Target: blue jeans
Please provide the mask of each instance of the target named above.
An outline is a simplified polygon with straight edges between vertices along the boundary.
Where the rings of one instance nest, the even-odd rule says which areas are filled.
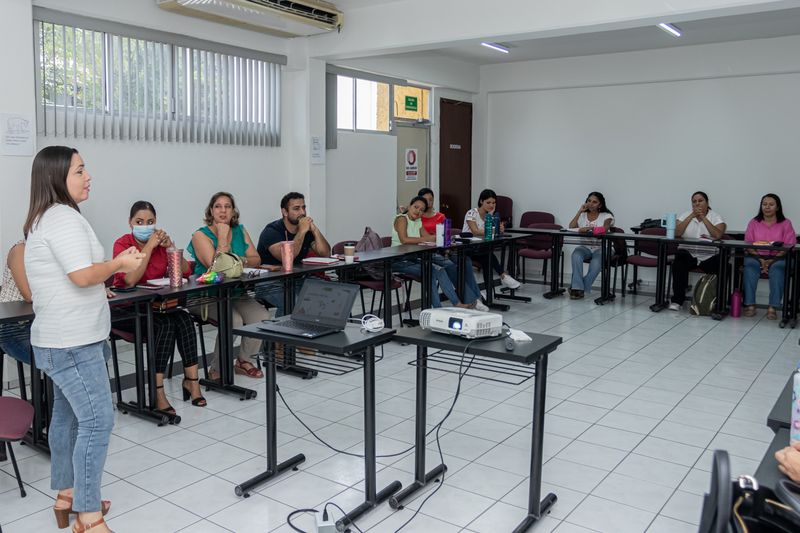
[[[601,248],[593,251],[584,246],[578,246],[573,252],[571,257],[572,269],[572,274],[571,289],[590,292],[594,281],[601,270]],[[583,277],[583,266],[586,258],[591,258],[587,274]]]
[[[0,326],[0,348],[7,354],[13,358],[26,364],[30,364],[31,351],[30,338],[30,323],[25,325],[7,324]]]
[[[469,261],[465,270],[465,285],[464,302],[470,304],[476,301],[480,296],[480,291],[470,262]],[[444,268],[447,275],[454,287],[457,286],[458,278],[457,265],[451,260],[439,254],[434,254],[433,259],[434,265]]]
[[[437,287],[437,283],[446,296],[450,301],[453,306],[460,303],[456,290],[447,273],[445,267],[433,263],[432,270],[431,307],[442,307]],[[422,274],[422,266],[419,261],[409,260],[402,260],[392,264],[392,271],[412,275],[420,278]]]
[[[769,306],[776,308],[781,306],[784,286],[784,282],[785,260],[781,258],[771,264],[768,271],[769,291]],[[743,276],[744,286],[744,290],[743,305],[755,305],[755,297],[757,285],[760,277],[760,264],[759,260],[753,257],[747,256],[744,259],[744,272]]]
[[[48,431],[48,437],[51,454],[51,488],[56,491],[74,487],[73,510],[77,512],[96,512],[101,510],[100,486],[114,419],[111,394],[106,366],[106,361],[111,353],[106,340],[91,344],[61,349],[33,347],[36,365],[49,376],[53,383],[54,396],[52,416]]]
[[[274,281],[255,285],[255,298],[263,300],[274,306],[276,310],[274,317],[280,317],[285,314],[284,295],[284,286],[283,282]],[[295,301],[303,284],[304,278],[299,278],[295,280]]]

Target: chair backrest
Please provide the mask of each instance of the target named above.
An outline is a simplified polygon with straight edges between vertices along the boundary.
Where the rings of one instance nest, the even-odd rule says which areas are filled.
[[[331,249],[331,253],[335,255],[339,255],[344,254],[344,247],[346,243],[351,242],[355,242],[353,241],[340,241],[333,245]]]
[[[550,235],[544,234],[539,235],[533,235],[523,240],[523,245],[534,250],[549,250],[552,246],[552,239]],[[558,230],[563,229],[561,225],[553,223],[533,223],[526,226],[526,228],[537,229],[541,229]]]
[[[509,228],[513,226],[513,201],[510,197],[498,195],[496,201],[496,211],[499,215],[502,222],[504,222],[506,228]]]
[[[381,238],[382,247],[391,247],[392,245],[392,238],[391,236],[387,236]]]
[[[523,212],[520,223],[520,227],[526,228],[535,223],[544,223],[555,224],[555,218],[553,214],[547,212],[533,211],[528,211],[524,213]]]
[[[627,246],[627,241],[624,239],[615,239],[612,244],[613,244],[613,248],[614,256],[612,259],[613,260],[624,262],[625,258],[627,258],[628,253]],[[618,227],[612,226],[610,229],[610,233],[618,233],[623,234],[625,233],[623,229]]]
[[[658,243],[655,241],[635,241],[634,249],[637,253],[641,254],[641,253],[653,256],[658,256]],[[641,231],[641,235],[649,235],[666,236],[666,229],[661,227],[654,228],[646,228]]]

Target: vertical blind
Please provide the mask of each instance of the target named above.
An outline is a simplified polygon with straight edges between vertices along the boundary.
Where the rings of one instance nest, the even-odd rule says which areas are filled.
[[[262,60],[43,21],[35,21],[37,101],[38,105],[37,124],[39,133],[46,136],[168,142],[208,143],[259,146],[280,146],[280,64]]]

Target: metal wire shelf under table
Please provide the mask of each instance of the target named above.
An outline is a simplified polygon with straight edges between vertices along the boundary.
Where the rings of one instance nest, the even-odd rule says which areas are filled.
[[[536,375],[535,366],[512,362],[505,362],[498,359],[484,356],[458,353],[444,350],[438,350],[427,354],[427,369],[455,374],[463,372],[469,368],[465,376],[512,385],[521,385]],[[416,358],[407,363],[411,366],[419,366],[420,359]]]
[[[295,348],[284,347],[285,352],[276,355],[274,351],[267,353],[263,351],[252,356],[265,363],[275,362],[280,370],[286,360],[292,361],[294,365],[298,365],[315,370],[319,373],[336,376],[341,376],[363,368],[363,358],[360,353],[349,356],[344,356],[329,354],[317,351],[313,354],[306,354]],[[384,359],[382,349],[379,356],[376,352],[375,363]]]

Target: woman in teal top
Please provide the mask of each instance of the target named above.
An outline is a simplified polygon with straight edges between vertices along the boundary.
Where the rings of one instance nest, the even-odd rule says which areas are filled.
[[[195,274],[203,274],[212,263],[216,252],[231,252],[241,257],[246,267],[254,267],[260,265],[260,257],[246,229],[239,222],[239,213],[232,195],[226,192],[219,192],[213,195],[205,211],[205,225],[194,232],[188,251],[195,261]],[[232,301],[233,328],[267,319],[269,315],[265,307],[243,293]],[[235,372],[256,378],[263,378],[263,373],[251,363],[250,358],[260,351],[261,341],[251,338],[246,338],[242,341],[238,357],[234,365]],[[219,379],[218,365],[219,335],[216,340],[209,372],[209,379]],[[208,305],[208,317],[214,320],[218,319],[216,305]],[[199,315],[199,308],[192,311]]]

